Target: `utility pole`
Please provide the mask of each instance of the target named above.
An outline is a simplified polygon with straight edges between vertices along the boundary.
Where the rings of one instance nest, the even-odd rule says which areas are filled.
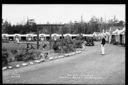
[[[60,26],[62,35],[61,44],[62,42],[62,50],[63,48],[63,30],[62,26]],[[63,50],[60,51],[63,53]]]
[[[100,32],[102,32],[102,16],[101,19],[100,28]]]
[[[36,24],[37,32],[37,49],[39,49],[39,29]]]
[[[50,28],[50,50],[51,48],[51,24],[49,28]]]

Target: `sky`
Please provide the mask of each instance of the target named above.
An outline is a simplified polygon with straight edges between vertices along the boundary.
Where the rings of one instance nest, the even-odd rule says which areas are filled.
[[[115,15],[118,20],[122,20],[125,21],[125,4],[2,4],[2,19],[9,21],[12,24],[17,24],[24,23],[28,20],[26,19],[34,19],[37,24],[44,24],[48,22],[53,24],[62,23],[67,23],[71,21],[73,22],[76,21],[80,21],[82,16],[83,21],[87,22],[91,19],[90,18],[94,16],[98,18],[103,17],[103,21],[104,20],[114,19],[113,18]]]

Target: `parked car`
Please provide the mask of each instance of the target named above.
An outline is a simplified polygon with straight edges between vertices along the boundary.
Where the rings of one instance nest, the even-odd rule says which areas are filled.
[[[87,37],[86,40],[86,44],[84,45],[89,46],[94,46],[94,41],[93,37]]]

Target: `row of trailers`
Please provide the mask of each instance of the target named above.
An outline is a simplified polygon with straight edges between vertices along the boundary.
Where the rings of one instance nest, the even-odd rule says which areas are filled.
[[[96,39],[97,37],[97,40],[101,40],[103,36],[104,36],[107,42],[111,44],[118,45],[125,45],[125,26],[122,30],[116,29],[116,30],[112,32],[112,31],[101,33],[97,33],[97,35],[95,31],[93,34],[93,35]]]
[[[19,39],[21,41],[36,41],[37,39],[37,34],[2,34],[2,40],[16,41],[14,40]],[[50,34],[39,34],[39,40],[47,40],[47,42],[50,38]],[[60,38],[61,40],[62,36],[63,35],[59,34],[54,33],[56,34],[51,34],[51,38],[53,39],[57,39]],[[63,37],[68,37],[68,36],[72,38],[72,39],[77,37],[78,36],[80,35],[78,34],[64,34]],[[91,34],[83,34],[83,37],[90,37],[93,35]]]

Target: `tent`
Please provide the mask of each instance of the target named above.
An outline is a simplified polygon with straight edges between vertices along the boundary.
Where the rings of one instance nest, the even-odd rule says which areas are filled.
[[[71,34],[72,37],[76,37],[80,35],[79,34]]]
[[[14,39],[16,40],[17,39],[21,40],[21,34],[14,34]]]
[[[99,32],[95,32],[92,34],[95,39],[98,40],[99,40]]]
[[[109,37],[110,33],[109,32],[105,32],[104,35],[107,42],[109,42]]]
[[[51,35],[52,37],[56,36],[60,37],[62,35],[60,34],[55,33]]]
[[[83,34],[84,37],[93,37],[93,34]]]
[[[27,40],[31,41],[33,39],[34,35],[35,34],[26,34]]]
[[[40,41],[41,39],[42,41],[46,39],[46,35],[44,34],[39,34]]]
[[[2,39],[8,39],[8,34],[2,34]]]
[[[8,36],[9,40],[14,40],[15,35],[13,34],[9,34]]]
[[[94,35],[92,36],[96,38],[97,36],[96,32],[95,31],[92,35]]]
[[[121,44],[125,43],[125,34],[124,36],[125,32],[125,27],[121,30],[116,29],[113,33],[112,31],[112,35],[115,39],[115,41],[117,44]]]
[[[65,34],[64,33],[64,37],[69,36],[71,37],[71,34],[69,33]]]
[[[27,39],[27,34],[21,34],[20,37],[21,35],[21,40],[26,41]]]
[[[39,37],[44,36],[42,37],[46,37],[46,34],[42,34],[44,33],[40,34],[39,33]]]
[[[61,36],[61,34],[60,34],[55,33],[51,35],[52,39],[56,40],[60,38]]]
[[[119,44],[120,40],[119,31],[117,28],[116,30],[112,32],[113,39],[115,39],[115,44]]]
[[[8,37],[8,34],[2,34],[2,39],[4,37]]]
[[[120,36],[120,44],[125,44],[125,26],[123,29],[118,32],[118,33]]]
[[[116,30],[112,32],[112,35],[118,35],[119,31],[117,28]]]

